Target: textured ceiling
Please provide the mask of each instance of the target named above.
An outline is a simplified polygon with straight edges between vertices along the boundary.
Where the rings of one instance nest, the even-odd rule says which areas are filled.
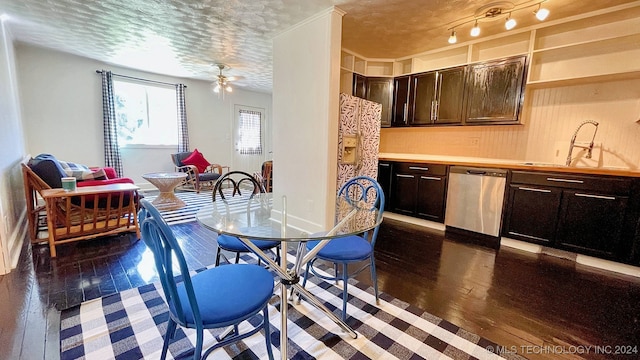
[[[0,0],[0,11],[13,37],[18,41],[47,47],[117,65],[152,72],[180,77],[213,80],[218,70],[211,65],[220,61],[232,67],[224,75],[245,77],[236,85],[252,90],[270,92],[272,87],[272,65],[271,40],[273,36],[308,17],[334,5],[346,11],[343,21],[343,47],[369,58],[398,58],[447,45],[448,28],[462,20],[471,18],[479,7],[494,2],[484,0],[187,0]],[[629,2],[633,0],[599,0],[595,1],[549,0],[544,5],[551,10],[550,20]],[[514,13],[521,27],[533,24],[533,16],[529,16],[534,7]],[[497,21],[490,24],[483,24],[483,36],[503,31],[502,22]],[[466,33],[472,25],[460,26],[458,33],[459,41],[468,40]],[[529,1],[516,1],[515,4],[536,3]]]

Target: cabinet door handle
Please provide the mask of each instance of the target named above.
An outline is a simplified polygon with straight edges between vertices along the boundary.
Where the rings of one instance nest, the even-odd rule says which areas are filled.
[[[432,100],[431,104],[430,115],[430,120],[433,121],[435,120],[435,100]]]
[[[404,123],[407,124],[408,118],[408,103],[405,102],[404,104],[403,115],[404,119]]]
[[[414,176],[412,175],[396,174],[396,177],[409,178],[414,178]]]
[[[541,189],[534,188],[522,187],[518,187],[519,190],[530,191],[536,192],[549,193],[551,192],[551,190]]]
[[[434,109],[434,113],[433,120],[436,121],[438,120],[439,112],[439,100],[437,100],[433,103],[435,103]]]
[[[548,178],[545,180],[550,181],[557,182],[576,183],[582,184],[585,181],[579,180],[568,179],[558,178]]]
[[[608,200],[616,200],[616,198],[611,196],[594,195],[588,194],[579,193],[575,193],[575,196],[581,197],[592,198]]]
[[[426,180],[434,180],[441,181],[442,179],[443,178],[435,177],[430,177],[422,176],[419,178]]]
[[[378,165],[382,167],[388,167],[391,165],[387,163],[379,163]]]
[[[409,166],[410,171],[411,170],[416,170],[427,171],[430,169],[427,167],[423,167]]]

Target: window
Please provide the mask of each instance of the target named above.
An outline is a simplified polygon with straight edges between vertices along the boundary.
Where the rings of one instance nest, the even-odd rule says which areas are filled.
[[[243,108],[240,108],[238,112],[238,132],[237,151],[241,154],[254,155],[258,155],[262,154],[262,141],[261,137],[262,115],[260,111],[251,110]]]
[[[113,80],[118,140],[119,146],[134,145],[177,145],[178,141],[177,128],[177,109],[176,92],[174,88],[160,86],[146,85],[125,81]]]

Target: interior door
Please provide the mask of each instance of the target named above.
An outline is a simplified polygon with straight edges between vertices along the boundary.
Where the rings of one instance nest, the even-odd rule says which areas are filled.
[[[231,171],[243,171],[251,174],[261,170],[262,163],[267,159],[265,145],[265,109],[236,105],[234,108],[234,121],[232,150],[233,156]]]

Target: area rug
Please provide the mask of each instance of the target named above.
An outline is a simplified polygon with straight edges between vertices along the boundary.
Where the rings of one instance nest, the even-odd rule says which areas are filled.
[[[201,193],[191,192],[177,192],[176,196],[185,202],[185,206],[179,209],[171,210],[159,210],[166,222],[170,225],[185,223],[196,221],[196,213],[203,207],[212,204],[212,191],[199,192]],[[240,211],[245,209],[245,205],[251,193],[247,191],[243,192],[241,196],[231,196],[231,189],[223,189],[231,211],[237,210]],[[144,195],[147,200],[152,201],[157,197],[157,193]]]
[[[196,220],[196,213],[204,206],[212,204],[212,195],[210,191],[208,192],[203,192],[199,193],[193,192],[177,192],[176,196],[185,202],[185,206],[179,209],[173,210],[160,210],[163,217],[169,225],[191,222]],[[147,200],[152,201],[157,197],[157,193],[143,196]]]
[[[380,296],[380,304],[376,305],[372,289],[354,280],[349,286],[348,322],[358,334],[357,339],[353,339],[319,311],[303,300],[300,304],[289,304],[288,352],[290,359],[498,359],[501,346],[383,293]],[[87,302],[61,312],[61,359],[159,359],[168,317],[168,311],[160,284],[151,284]],[[217,350],[210,354],[209,359],[266,359],[266,351],[263,332],[259,333],[242,341]],[[341,309],[341,288],[312,276],[306,285],[330,310]],[[168,359],[185,359],[193,356],[195,334],[193,330],[179,328],[169,348]],[[269,307],[272,343],[275,359],[280,357],[279,331],[280,325],[279,298],[274,296]],[[215,343],[216,331],[205,332],[205,348]],[[524,359],[520,356],[506,352],[501,356],[511,359]],[[251,262],[256,261],[249,255],[245,255],[241,260]],[[259,322],[262,318],[258,315],[252,321]],[[240,328],[249,326],[245,321]]]

